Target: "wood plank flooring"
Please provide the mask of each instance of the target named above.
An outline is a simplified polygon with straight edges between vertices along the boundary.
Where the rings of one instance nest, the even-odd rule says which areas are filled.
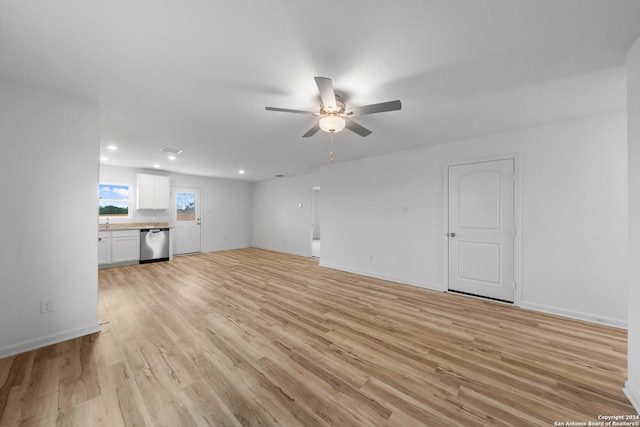
[[[551,426],[556,421],[597,421],[598,415],[636,414],[621,390],[626,377],[626,331],[538,313],[505,305],[407,286],[319,267],[317,260],[255,249],[229,251],[177,257],[174,261],[99,271],[101,333],[0,360],[0,426],[396,426],[506,426]]]

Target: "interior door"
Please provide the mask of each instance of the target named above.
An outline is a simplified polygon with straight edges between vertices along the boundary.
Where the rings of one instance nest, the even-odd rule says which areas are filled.
[[[173,252],[175,254],[195,253],[201,251],[201,223],[200,190],[195,188],[187,188],[175,187],[172,192],[173,198],[172,220],[174,227]]]
[[[514,159],[490,161],[450,166],[448,175],[449,181],[448,232],[449,290],[496,299],[513,303],[515,286],[514,267],[515,210],[514,205]]]

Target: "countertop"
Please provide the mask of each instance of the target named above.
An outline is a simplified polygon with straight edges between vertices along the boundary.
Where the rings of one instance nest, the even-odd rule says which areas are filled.
[[[166,222],[154,222],[150,223],[111,223],[108,229],[104,223],[100,223],[98,230],[101,231],[127,230],[137,230],[149,228],[173,228]]]

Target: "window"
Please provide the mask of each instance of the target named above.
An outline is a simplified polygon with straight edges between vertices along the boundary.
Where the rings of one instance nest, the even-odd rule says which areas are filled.
[[[178,192],[176,195],[176,217],[177,221],[195,221],[195,193],[188,193]]]
[[[104,217],[129,217],[129,207],[130,203],[129,198],[129,185],[113,184],[99,184],[99,216]]]

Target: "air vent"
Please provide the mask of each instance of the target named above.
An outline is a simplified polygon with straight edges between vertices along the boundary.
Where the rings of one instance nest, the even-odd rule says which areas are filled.
[[[177,155],[183,152],[182,151],[182,150],[177,149],[168,147],[163,147],[160,151]]]

